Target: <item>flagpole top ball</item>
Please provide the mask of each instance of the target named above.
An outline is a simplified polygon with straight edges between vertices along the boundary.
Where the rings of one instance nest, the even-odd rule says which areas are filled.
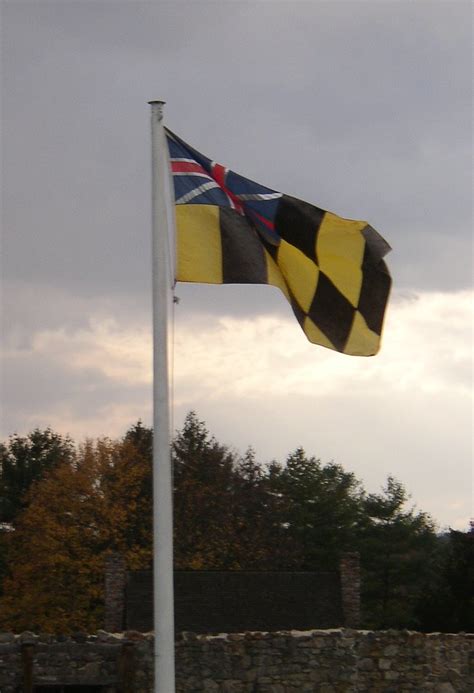
[[[151,107],[151,117],[157,119],[160,123],[163,119],[163,109],[165,102],[161,100],[154,100],[148,102]]]

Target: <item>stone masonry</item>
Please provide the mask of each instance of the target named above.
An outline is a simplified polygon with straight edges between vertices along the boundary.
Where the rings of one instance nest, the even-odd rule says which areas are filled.
[[[105,585],[104,583],[105,601],[105,622],[104,626],[107,631],[116,632],[123,630],[124,626],[124,608],[126,577],[126,569],[125,560],[122,554],[115,552],[108,555],[105,562],[104,571]]]
[[[471,693],[474,689],[474,634],[424,634],[406,631],[390,631],[380,632],[338,629],[300,632],[248,633],[211,636],[182,633],[176,641],[177,693],[406,693]],[[73,637],[0,633],[0,693],[30,693],[35,685],[100,685],[104,693],[151,693],[153,635],[134,632],[111,634],[101,631],[95,635],[77,634]]]
[[[360,592],[361,588],[360,565],[360,556],[358,552],[346,552],[341,557],[339,567],[340,572],[342,604],[344,617],[344,626],[351,628],[358,628],[360,625]]]

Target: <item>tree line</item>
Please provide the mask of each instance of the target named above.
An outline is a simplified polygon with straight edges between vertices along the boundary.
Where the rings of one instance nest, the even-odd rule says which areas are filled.
[[[365,629],[403,628],[448,631],[472,630],[474,625],[474,535],[455,531],[438,535],[432,518],[408,505],[409,497],[401,482],[389,476],[380,493],[367,493],[359,479],[335,462],[325,464],[299,447],[281,463],[260,464],[250,447],[243,456],[217,441],[192,411],[173,440],[175,568],[183,570],[335,570],[343,551],[360,551],[362,574],[362,618]],[[51,430],[35,430],[26,436],[13,435],[0,446],[0,630],[57,632],[94,631],[103,624],[103,568],[106,555],[112,551],[122,552],[130,569],[150,569],[152,562],[152,430],[137,422],[118,440],[102,438],[79,444]]]

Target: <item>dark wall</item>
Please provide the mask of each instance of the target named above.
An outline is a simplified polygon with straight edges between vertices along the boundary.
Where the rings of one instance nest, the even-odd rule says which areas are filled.
[[[326,572],[263,572],[175,571],[175,626],[177,632],[186,631],[201,633],[290,630],[302,630],[339,627],[344,624],[341,600],[341,587],[339,574]],[[127,573],[125,608],[126,629],[144,632],[152,630],[152,573],[147,570]]]

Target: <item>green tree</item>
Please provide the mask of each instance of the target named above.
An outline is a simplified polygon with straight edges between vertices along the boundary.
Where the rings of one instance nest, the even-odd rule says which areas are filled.
[[[144,426],[140,419],[137,423],[130,427],[123,438],[124,442],[131,443],[142,457],[143,458],[148,460],[151,467],[153,451],[153,429],[149,427]]]
[[[357,541],[362,561],[362,599],[364,624],[371,628],[416,628],[419,624],[414,612],[416,603],[432,580],[432,561],[437,545],[433,521],[426,513],[404,508],[409,498],[402,483],[389,476],[381,494],[368,494],[363,503],[366,517]]]
[[[300,548],[288,531],[288,527],[282,515],[281,495],[273,491],[269,468],[257,463],[253,449],[249,448],[243,457],[237,461],[237,475],[235,485],[235,527],[234,534],[236,547],[239,553],[239,564],[243,570],[266,570],[289,569],[300,564]]]
[[[230,570],[275,568],[282,563],[293,564],[294,544],[289,542],[287,532],[278,522],[277,501],[269,483],[268,475],[256,461],[251,449],[241,459],[227,447],[219,443],[209,433],[204,423],[192,411],[186,418],[183,428],[175,437],[172,448],[174,474],[175,566],[180,569],[213,569]]]
[[[233,495],[236,478],[235,466],[236,455],[211,437],[203,422],[199,420],[194,412],[190,412],[186,418],[182,430],[177,433],[172,445],[172,453],[174,476],[175,566],[181,569],[226,569],[238,568],[234,549],[230,540],[235,523]]]
[[[463,631],[470,632],[474,631],[474,532],[451,531],[438,537],[438,548],[433,561],[433,577],[431,583],[420,597],[419,601],[416,607],[416,613],[420,623],[420,629],[426,631],[435,631],[454,632]]]
[[[324,465],[314,457],[308,457],[301,447],[287,457],[285,465],[272,464],[269,471],[269,478],[272,490],[279,498],[279,520],[281,525],[287,527],[288,534],[300,553],[299,569],[307,570],[336,567],[341,553],[353,546],[360,522],[363,494],[363,488],[352,473],[344,471],[340,465],[333,463]]]
[[[8,442],[0,444],[0,522],[7,523],[14,522],[17,516],[27,505],[26,494],[32,483],[42,478],[46,472],[64,461],[73,461],[75,453],[73,441],[67,436],[62,436],[48,428],[44,430],[36,429],[24,437],[15,434],[9,437]]]

